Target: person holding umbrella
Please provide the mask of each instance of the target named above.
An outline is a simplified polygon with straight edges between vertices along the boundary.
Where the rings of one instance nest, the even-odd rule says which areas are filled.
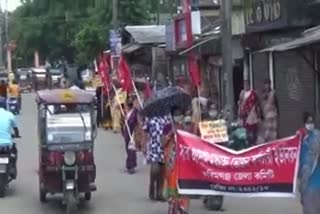
[[[165,127],[172,127],[167,125],[171,123],[172,119],[171,118],[172,110],[177,108],[184,109],[191,105],[191,99],[190,95],[185,92],[185,90],[179,87],[168,87],[154,93],[152,97],[146,101],[141,113],[146,118],[145,129],[149,135],[148,156],[148,160],[151,164],[150,185],[149,193],[150,199],[163,200],[162,192],[164,181],[164,175],[168,173],[165,172],[165,166],[166,161],[164,147],[168,144],[163,145],[163,136]],[[157,193],[155,195],[155,189]]]
[[[164,151],[163,147],[161,143],[161,139],[163,132],[165,126],[170,123],[169,117],[165,116],[156,116],[152,117],[146,117],[143,128],[146,133],[148,137],[147,148],[147,160],[150,165],[150,175],[149,192],[149,196],[150,200],[164,201],[163,194],[162,196],[163,191],[164,179]]]

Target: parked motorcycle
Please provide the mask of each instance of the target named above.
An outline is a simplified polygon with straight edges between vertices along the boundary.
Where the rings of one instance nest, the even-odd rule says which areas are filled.
[[[248,148],[249,146],[247,139],[247,136],[246,129],[241,126],[238,122],[232,122],[228,130],[229,134],[229,141],[227,145],[227,147],[236,151],[239,151]]]

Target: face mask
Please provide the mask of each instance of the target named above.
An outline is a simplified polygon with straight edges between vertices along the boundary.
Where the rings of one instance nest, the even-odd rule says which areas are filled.
[[[219,112],[212,110],[214,111],[210,111],[209,114],[209,116],[213,118],[217,117],[218,113]]]
[[[312,131],[315,127],[315,125],[313,123],[309,123],[305,125],[305,127],[308,131]]]
[[[192,122],[192,118],[189,116],[185,117],[184,118],[184,123],[187,124],[191,124]]]
[[[182,122],[183,118],[183,116],[179,116],[181,115],[177,116],[174,116],[173,118],[175,122],[180,123]]]

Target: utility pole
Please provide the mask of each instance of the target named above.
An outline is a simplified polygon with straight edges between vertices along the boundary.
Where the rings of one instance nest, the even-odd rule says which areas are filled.
[[[8,28],[8,0],[6,0],[5,3],[5,29],[6,35],[5,33],[6,37],[6,43],[9,43]]]
[[[113,26],[114,30],[117,30],[118,26],[118,0],[112,0],[112,18]]]
[[[162,0],[157,0],[157,25],[160,25],[160,9],[162,2],[163,4]]]
[[[229,122],[233,121],[235,116],[234,96],[233,77],[233,67],[232,44],[232,0],[220,0],[221,6],[222,31],[222,61],[223,65],[222,65],[224,80],[224,102],[225,108]]]
[[[110,41],[114,47],[112,48],[116,49],[114,51],[116,52],[118,44],[119,29],[118,11],[118,6],[119,0],[112,0],[112,16],[113,30],[114,38],[109,38],[112,40],[117,40],[115,41]],[[114,53],[113,54],[111,50],[111,58],[113,66],[113,74],[115,74],[118,69],[119,62],[119,58],[118,54]]]

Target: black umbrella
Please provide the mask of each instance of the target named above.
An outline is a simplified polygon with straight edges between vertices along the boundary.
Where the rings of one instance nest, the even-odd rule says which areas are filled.
[[[172,108],[180,108],[183,110],[187,110],[190,105],[192,100],[191,96],[186,93],[182,88],[178,87],[168,87],[158,91],[150,97],[150,99],[145,102],[144,107],[142,110],[142,115],[148,117],[163,116],[171,113]]]

